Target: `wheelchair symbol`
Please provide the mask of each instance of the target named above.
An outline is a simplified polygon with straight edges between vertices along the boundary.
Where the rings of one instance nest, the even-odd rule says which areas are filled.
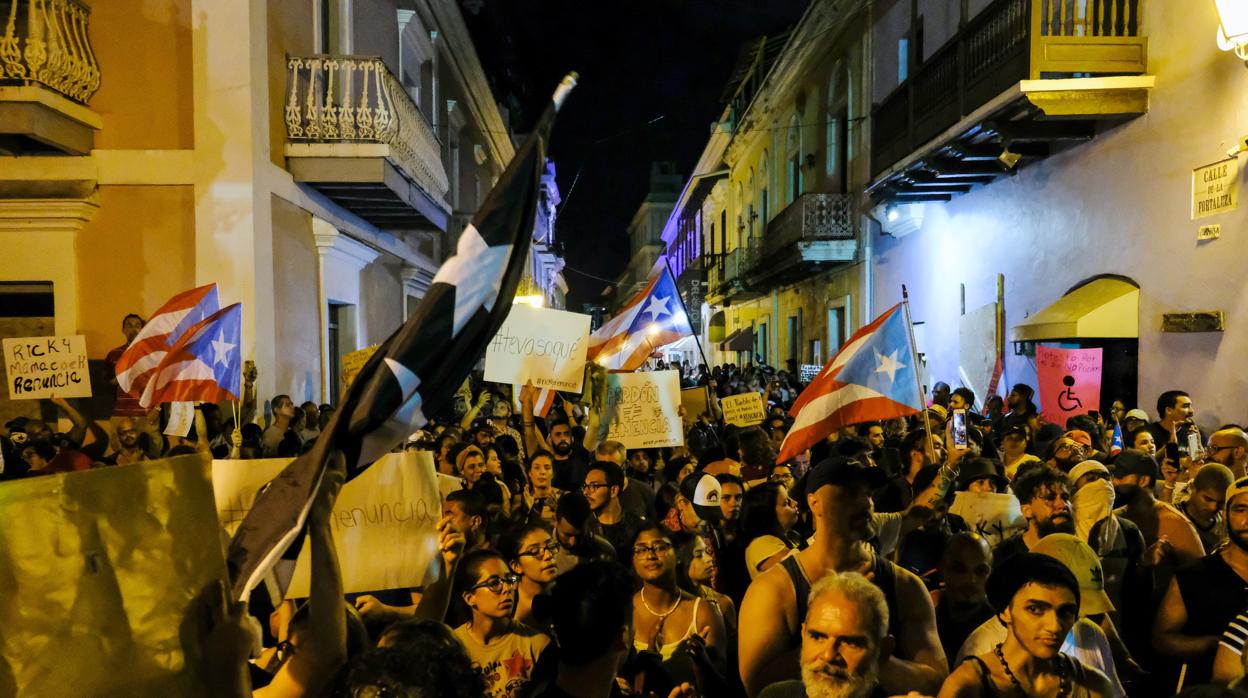
[[[1059,407],[1063,412],[1070,412],[1083,407],[1081,400],[1075,394],[1073,387],[1075,383],[1073,376],[1068,375],[1063,377],[1062,382],[1067,388],[1060,392],[1058,397]]]

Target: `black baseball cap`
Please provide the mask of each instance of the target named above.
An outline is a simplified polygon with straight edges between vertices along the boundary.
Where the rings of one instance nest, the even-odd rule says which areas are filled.
[[[878,488],[887,483],[888,477],[881,469],[865,465],[857,459],[844,456],[834,456],[820,462],[813,467],[807,478],[805,493],[813,493],[825,485],[843,485],[861,481],[873,488]]]
[[[1152,477],[1154,481],[1160,479],[1160,469],[1156,460],[1153,456],[1136,449],[1126,449],[1115,458],[1111,470],[1114,476],[1119,478],[1131,475],[1146,475]]]

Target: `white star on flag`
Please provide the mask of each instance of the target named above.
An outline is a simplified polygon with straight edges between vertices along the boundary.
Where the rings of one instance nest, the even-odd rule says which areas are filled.
[[[883,355],[878,350],[874,350],[877,366],[874,373],[887,373],[890,384],[895,378],[895,373],[899,370],[907,366],[901,363],[897,359],[898,350],[894,350],[890,355]]]
[[[434,283],[442,282],[455,286],[455,302],[452,335],[458,335],[469,318],[480,308],[491,310],[500,290],[505,270],[505,265],[511,254],[512,245],[488,246],[475,227],[470,225],[463,231],[457,246],[456,254],[445,262],[434,278]]]
[[[666,296],[661,298],[655,296],[650,298],[649,304],[642,312],[652,314],[652,320],[658,320],[663,314],[672,315],[671,311],[668,309],[667,304],[670,300],[670,296]]]
[[[232,343],[224,342],[223,330],[219,335],[218,339],[211,342],[214,353],[213,365],[221,364],[224,365],[228,363],[229,354],[237,345]]]
[[[422,408],[422,398],[418,390],[421,381],[418,376],[400,362],[387,358],[383,360],[398,383],[402,394],[402,403],[385,423],[363,438],[361,446],[361,461],[379,458],[391,449],[395,442],[405,439],[414,431],[427,423]]]

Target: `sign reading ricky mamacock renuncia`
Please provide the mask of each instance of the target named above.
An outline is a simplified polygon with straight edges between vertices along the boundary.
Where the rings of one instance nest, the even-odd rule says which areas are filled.
[[[40,399],[54,397],[90,397],[91,388],[85,342],[85,338],[79,334],[74,336],[49,337],[4,338],[3,350],[10,399]]]
[[[1219,213],[1235,210],[1238,204],[1238,186],[1239,170],[1237,158],[1231,158],[1193,169],[1192,180],[1192,219],[1194,220]]]

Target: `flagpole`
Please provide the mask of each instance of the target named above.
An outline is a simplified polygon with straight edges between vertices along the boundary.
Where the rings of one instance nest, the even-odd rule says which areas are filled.
[[[932,433],[930,419],[919,373],[919,355],[913,332],[913,325],[907,287],[902,283],[903,306],[908,337],[915,362],[914,371],[915,381],[919,396],[924,426],[927,436],[925,450],[929,460],[935,465],[935,452],[932,443]]]
[[[703,387],[706,392],[708,410],[711,406],[711,400],[716,399],[710,390],[711,367],[700,341],[700,331],[693,331],[692,335],[695,341],[695,345],[698,349],[700,358],[707,371],[707,383]],[[664,271],[671,276],[676,290],[676,296],[686,320],[690,325],[690,330],[694,329],[689,321],[690,317],[682,297],[674,275],[671,270],[666,254],[663,254]],[[722,430],[724,426],[721,411],[711,409],[711,413],[717,424]]]

